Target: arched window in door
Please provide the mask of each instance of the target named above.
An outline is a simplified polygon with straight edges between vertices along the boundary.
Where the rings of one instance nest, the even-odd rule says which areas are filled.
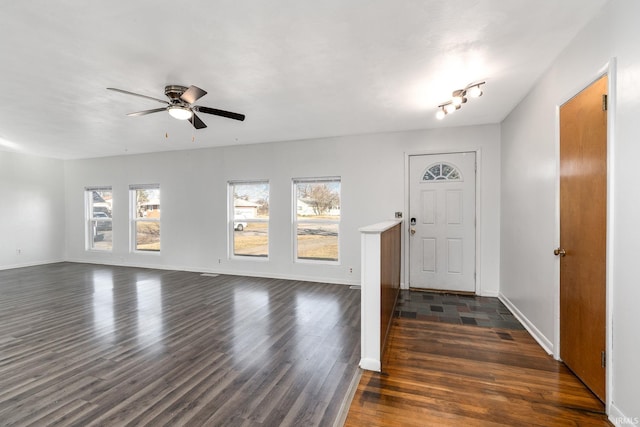
[[[422,180],[423,182],[436,181],[462,181],[462,176],[459,170],[454,166],[448,163],[443,162],[439,162],[431,165],[427,167],[423,175]]]

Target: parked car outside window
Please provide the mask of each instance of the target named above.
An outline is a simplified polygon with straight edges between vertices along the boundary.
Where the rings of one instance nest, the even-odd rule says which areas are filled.
[[[110,221],[100,221],[100,219],[111,219],[107,213],[103,212],[94,212],[93,217],[99,221],[96,221],[96,230],[99,231],[108,231],[112,230],[112,222]]]
[[[247,222],[241,220],[246,218],[242,215],[238,215],[240,216],[236,216],[236,218],[240,219],[240,221],[234,221],[234,229],[237,231],[243,231],[247,226]]]

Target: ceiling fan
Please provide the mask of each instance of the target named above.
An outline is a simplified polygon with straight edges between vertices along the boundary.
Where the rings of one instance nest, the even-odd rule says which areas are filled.
[[[140,116],[162,111],[166,111],[173,117],[180,120],[187,120],[197,129],[207,128],[206,124],[194,113],[198,112],[215,115],[241,121],[245,120],[245,115],[228,111],[201,106],[192,104],[208,93],[200,88],[192,85],[188,87],[177,85],[169,85],[165,87],[165,95],[170,99],[168,101],[116,88],[106,88],[109,90],[153,100],[167,105],[165,107],[135,112],[127,114],[127,116]]]

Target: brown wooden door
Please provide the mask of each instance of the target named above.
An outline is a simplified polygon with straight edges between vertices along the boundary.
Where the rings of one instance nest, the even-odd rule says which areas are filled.
[[[603,355],[606,348],[606,209],[607,187],[607,116],[603,104],[603,95],[607,93],[607,77],[604,76],[560,107],[560,246],[567,254],[560,257],[560,356],[567,366],[604,402],[605,398],[605,369],[603,362]]]

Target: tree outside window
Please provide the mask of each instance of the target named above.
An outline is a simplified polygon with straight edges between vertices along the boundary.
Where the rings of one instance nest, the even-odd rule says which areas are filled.
[[[339,262],[339,235],[341,208],[340,192],[341,184],[340,178],[313,178],[309,179],[294,179],[295,208],[294,219],[294,230],[296,237],[295,259],[301,260]]]
[[[160,199],[160,190],[159,185],[130,186],[132,213],[131,212],[132,224],[132,246],[134,251],[142,251],[159,252],[161,247],[160,242],[160,222],[161,218]]]

